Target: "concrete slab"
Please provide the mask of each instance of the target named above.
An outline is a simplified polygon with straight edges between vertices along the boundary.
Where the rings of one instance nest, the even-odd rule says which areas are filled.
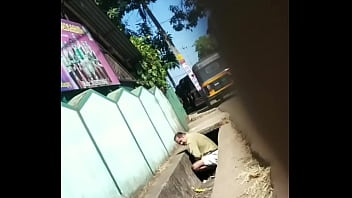
[[[201,133],[203,134],[218,128],[222,125],[228,122],[229,122],[229,114],[225,112],[220,111],[219,109],[215,108],[203,113],[197,115],[192,115],[191,121],[189,124],[189,128],[190,128],[188,132],[196,132]]]
[[[183,152],[181,152],[183,148],[179,146],[172,155],[167,162],[162,165],[159,170],[150,182],[141,191],[136,194],[135,198],[191,198],[194,193],[192,187],[198,187],[201,183],[200,181],[191,169],[191,163],[187,154]]]

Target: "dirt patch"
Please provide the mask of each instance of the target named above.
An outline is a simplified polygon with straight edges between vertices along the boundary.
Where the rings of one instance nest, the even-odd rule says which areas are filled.
[[[271,170],[268,162],[261,158],[258,153],[253,152],[248,142],[241,132],[235,129],[231,122],[221,127],[219,131],[219,155],[218,164],[214,186],[211,198],[222,198],[226,197],[241,198],[245,197],[248,198],[256,197],[271,198],[273,197],[273,188],[271,182]]]
[[[219,110],[229,113],[231,121],[234,125],[235,122],[234,128],[240,133],[245,136],[245,139],[249,141],[253,156],[256,159],[265,166],[269,164],[266,163],[270,161],[272,183],[274,187],[274,196],[282,198],[287,198],[288,196],[288,148],[288,128],[285,128],[286,125],[279,119],[277,119],[273,122],[267,122],[265,117],[261,116],[261,120],[263,121],[262,125],[255,122],[254,117],[257,113],[251,114],[246,107],[242,97],[238,96],[239,97],[234,97],[220,105]],[[273,119],[270,114],[271,108],[267,107],[269,112],[265,113],[269,120]],[[286,116],[280,116],[284,118]],[[238,175],[232,175],[235,177]]]
[[[273,196],[273,188],[271,183],[270,170],[270,166],[266,166],[266,167],[260,164],[257,159],[251,158],[246,158],[248,159],[243,159],[242,162],[245,163],[244,170],[238,175],[236,179],[241,181],[241,184],[245,183],[250,183],[250,185],[240,197],[253,198],[259,197],[266,198],[272,198]]]

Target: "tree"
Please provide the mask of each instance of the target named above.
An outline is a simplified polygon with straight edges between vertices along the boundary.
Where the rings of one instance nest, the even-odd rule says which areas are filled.
[[[195,50],[198,54],[198,58],[200,59],[205,57],[215,52],[216,52],[217,48],[217,44],[215,40],[215,39],[208,35],[204,36],[202,36],[197,39],[194,44],[195,48]]]
[[[172,5],[169,8],[174,14],[170,20],[170,23],[176,31],[180,31],[184,29],[189,30],[197,26],[199,18],[200,19],[209,16],[209,12],[207,8],[206,3],[209,3],[205,0],[181,0],[180,6]]]
[[[151,41],[151,43],[154,47],[160,51],[161,58],[162,62],[166,69],[170,69],[174,68],[179,67],[179,64],[174,54],[170,49],[168,45],[163,37],[159,31],[153,38]],[[169,34],[168,33],[167,38],[170,40],[172,40],[172,36]]]
[[[129,35],[134,31],[132,31],[126,28],[126,26],[122,21],[123,17],[128,13],[134,10],[140,10],[141,8],[142,3],[144,3],[148,4],[152,2],[155,2],[157,0],[95,0],[96,5],[102,10],[119,29],[119,30],[124,32]]]
[[[160,90],[165,91],[168,85],[166,81],[166,77],[167,73],[165,65],[163,65],[163,61],[161,60],[159,52],[150,44],[146,40],[146,38],[142,37],[130,36],[130,40],[135,47],[141,52],[142,56],[142,60],[137,66],[137,73],[138,77],[137,83],[148,88],[155,86],[157,86]]]
[[[146,38],[146,42],[153,45],[155,49],[160,49],[162,60],[167,69],[179,67],[179,65],[174,55],[167,44],[164,39],[159,32],[153,34],[147,22],[147,15],[143,6],[156,1],[156,0],[103,0],[94,0],[98,6],[110,19],[117,27],[119,30],[124,32],[128,37],[135,36],[139,37],[142,36]],[[128,22],[122,22],[124,15],[136,9],[143,20],[143,22],[138,24],[139,28],[137,32],[135,32],[125,27]],[[167,36],[171,41],[171,34]]]
[[[151,45],[156,49],[159,49],[159,54],[161,57],[162,65],[167,69],[179,67],[178,61],[165,41],[163,36],[158,32],[154,35],[150,27],[147,22],[147,15],[145,9],[148,4],[157,0],[95,0],[96,4],[100,7],[103,12],[105,12],[110,19],[116,26],[119,30],[125,33],[127,37],[135,36],[136,37],[144,37],[144,42]],[[124,15],[134,10],[137,10],[140,16],[144,21],[138,24],[139,28],[136,33],[126,27],[128,21],[122,22]],[[171,36],[172,35],[168,34],[168,37],[171,41]],[[174,83],[168,72],[170,80]]]

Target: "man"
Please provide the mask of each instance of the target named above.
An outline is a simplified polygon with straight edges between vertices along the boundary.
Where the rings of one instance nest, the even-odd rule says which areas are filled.
[[[217,145],[210,139],[206,136],[202,134],[198,133],[189,133],[179,132],[175,134],[174,139],[175,142],[181,145],[186,145],[187,147],[188,152],[192,155],[193,155],[196,160],[196,162],[192,164],[192,169],[196,172],[202,171],[206,170],[209,166],[213,166],[217,165],[218,154]]]

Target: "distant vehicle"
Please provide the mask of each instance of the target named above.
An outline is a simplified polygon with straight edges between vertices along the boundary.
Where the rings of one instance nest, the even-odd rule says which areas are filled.
[[[199,109],[206,106],[206,97],[202,96],[200,92],[197,91],[194,85],[190,79],[187,75],[179,81],[179,83],[176,87],[176,93],[178,96],[184,108],[187,113],[190,113]]]
[[[180,80],[179,84],[176,88],[176,93],[179,97],[187,113],[198,110],[207,105],[209,106],[217,101],[225,98],[232,95],[234,91],[230,88],[233,86],[233,82],[229,68],[226,65],[221,59],[218,53],[215,53],[203,59],[202,59],[192,67],[193,72],[196,76],[202,88],[201,92],[198,92],[191,81],[188,76],[187,76]]]
[[[223,61],[218,53],[215,53],[202,59],[192,67],[193,72],[196,76],[207,98],[209,104],[212,104],[212,102],[217,100],[222,99],[233,94],[233,90],[231,89],[234,83],[231,74],[230,70],[224,61]]]

